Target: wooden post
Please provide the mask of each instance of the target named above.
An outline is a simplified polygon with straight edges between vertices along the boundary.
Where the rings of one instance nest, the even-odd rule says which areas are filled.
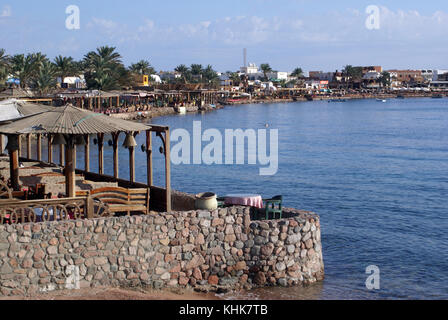
[[[22,155],[22,140],[20,134],[18,137],[18,156],[21,157]]]
[[[75,197],[76,196],[75,187],[75,164],[74,160],[75,152],[75,147],[73,143],[73,141],[68,141],[68,142],[65,149],[66,161],[65,169],[66,183],[66,197],[71,198]]]
[[[31,141],[31,134],[29,134],[26,136],[27,146],[27,158],[31,160],[32,158]]]
[[[65,162],[64,155],[65,146],[63,145],[59,145],[59,160],[60,166],[64,166]]]
[[[84,147],[85,147],[84,158],[85,163],[84,170],[87,172],[91,171],[90,170],[90,142],[89,135],[85,135],[84,138],[86,143]]]
[[[37,150],[37,159],[38,161],[42,161],[42,143],[41,134],[37,134],[37,144],[36,142]]]
[[[86,207],[87,215],[86,213],[87,219],[93,219],[94,217],[94,203],[92,198],[90,197],[92,196],[88,196],[86,202],[87,200]]]
[[[11,184],[14,191],[20,191],[19,178],[19,151],[18,149],[20,136],[16,135],[9,135],[8,138],[8,143],[10,147],[8,151],[9,151],[10,163],[10,174]]]
[[[53,163],[53,146],[51,142],[51,137],[49,134],[47,137],[48,147],[47,145],[48,157],[48,163]]]
[[[131,182],[135,182],[135,147],[129,147],[129,162],[130,180]],[[138,134],[139,133],[134,133],[134,139]]]
[[[147,150],[146,148],[147,156],[147,183],[149,187],[153,187],[153,174],[152,155],[152,133],[150,130],[146,130],[146,142]]]
[[[170,171],[171,173],[170,166],[170,130],[168,127],[165,132],[165,165],[166,191],[166,210],[167,212],[171,212],[171,186]]]
[[[116,133],[112,133],[113,145],[113,158],[114,176],[115,178],[119,178],[119,164],[118,145],[118,141],[120,133],[120,132]]]
[[[104,142],[104,135],[103,133],[99,133],[98,135],[97,133],[98,147],[98,172],[101,176],[104,172],[104,150],[103,146]]]
[[[0,154],[3,154],[4,147],[3,144],[3,135],[0,134]]]

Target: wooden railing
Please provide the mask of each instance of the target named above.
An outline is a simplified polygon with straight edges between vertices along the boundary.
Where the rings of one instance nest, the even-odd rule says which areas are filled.
[[[79,198],[74,198],[52,199],[24,201],[12,199],[0,200],[0,224],[16,224],[25,223],[44,222],[89,219],[111,216],[108,206],[99,200],[89,197],[81,197]]]

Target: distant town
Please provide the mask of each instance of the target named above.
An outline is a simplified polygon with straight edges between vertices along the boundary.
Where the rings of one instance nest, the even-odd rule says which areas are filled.
[[[434,70],[430,68],[423,70],[385,70],[380,66],[342,66],[340,70],[330,71],[304,71],[300,66],[291,71],[279,71],[268,63],[247,63],[247,51],[244,50],[243,66],[237,71],[217,71],[210,65],[193,64],[189,66],[182,64],[170,71],[156,70],[148,60],[142,60],[125,67],[122,57],[114,47],[105,46],[87,53],[82,60],[77,61],[71,57],[58,56],[52,60],[42,53],[8,55],[5,49],[0,49],[0,99],[17,98],[40,103],[56,105],[71,102],[80,107],[108,113],[119,113],[137,111],[148,111],[148,105],[163,107],[199,107],[248,102],[247,100],[258,102],[277,100],[295,101],[305,99],[344,97],[351,98],[372,98],[379,94],[395,94],[399,95],[410,93],[414,96],[434,94],[448,89],[448,70]]]

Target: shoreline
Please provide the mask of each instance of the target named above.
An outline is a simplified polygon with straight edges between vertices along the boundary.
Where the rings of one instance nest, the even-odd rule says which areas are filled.
[[[323,96],[313,97],[313,101],[310,101],[303,97],[292,99],[294,98],[276,98],[266,99],[256,98],[249,100],[234,101],[216,105],[214,108],[209,106],[203,107],[187,107],[187,114],[192,114],[206,112],[210,112],[224,108],[228,106],[234,106],[254,104],[290,103],[297,102],[309,102],[317,101],[340,100],[351,100],[374,99],[398,99],[396,94],[349,94],[341,97],[333,96]],[[132,120],[136,121],[141,120],[148,120],[166,116],[185,115],[177,112],[175,107],[162,107],[158,108],[153,108],[149,111],[139,111],[124,113],[111,114],[112,117],[128,120]],[[404,99],[427,98],[432,98],[432,93],[426,94],[418,93],[420,94],[410,94],[404,95]]]

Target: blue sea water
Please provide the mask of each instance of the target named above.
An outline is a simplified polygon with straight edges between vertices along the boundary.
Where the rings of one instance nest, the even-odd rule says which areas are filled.
[[[239,296],[227,296],[227,298],[270,299],[448,299],[448,99],[422,99],[390,100],[384,103],[373,100],[353,100],[342,103],[331,103],[321,101],[281,104],[245,105],[225,108],[211,113],[155,118],[153,123],[192,131],[193,121],[202,121],[203,130],[214,127],[224,133],[224,129],[267,129],[279,129],[279,170],[275,176],[259,176],[259,165],[172,165],[172,187],[177,190],[193,193],[212,191],[220,195],[231,193],[255,193],[267,197],[283,194],[286,206],[313,211],[321,216],[323,249],[326,279],[322,282],[308,287],[259,289]],[[366,290],[366,268],[372,264],[380,268],[380,290]],[[137,152],[137,180],[146,181],[145,153]],[[158,154],[155,159],[155,183],[163,186],[163,158]],[[127,169],[123,166],[121,176],[127,176]],[[139,145],[145,142],[142,134],[138,139]],[[126,153],[121,152],[122,161],[127,161]],[[156,140],[156,151],[160,143]],[[110,151],[106,156],[112,159]]]

